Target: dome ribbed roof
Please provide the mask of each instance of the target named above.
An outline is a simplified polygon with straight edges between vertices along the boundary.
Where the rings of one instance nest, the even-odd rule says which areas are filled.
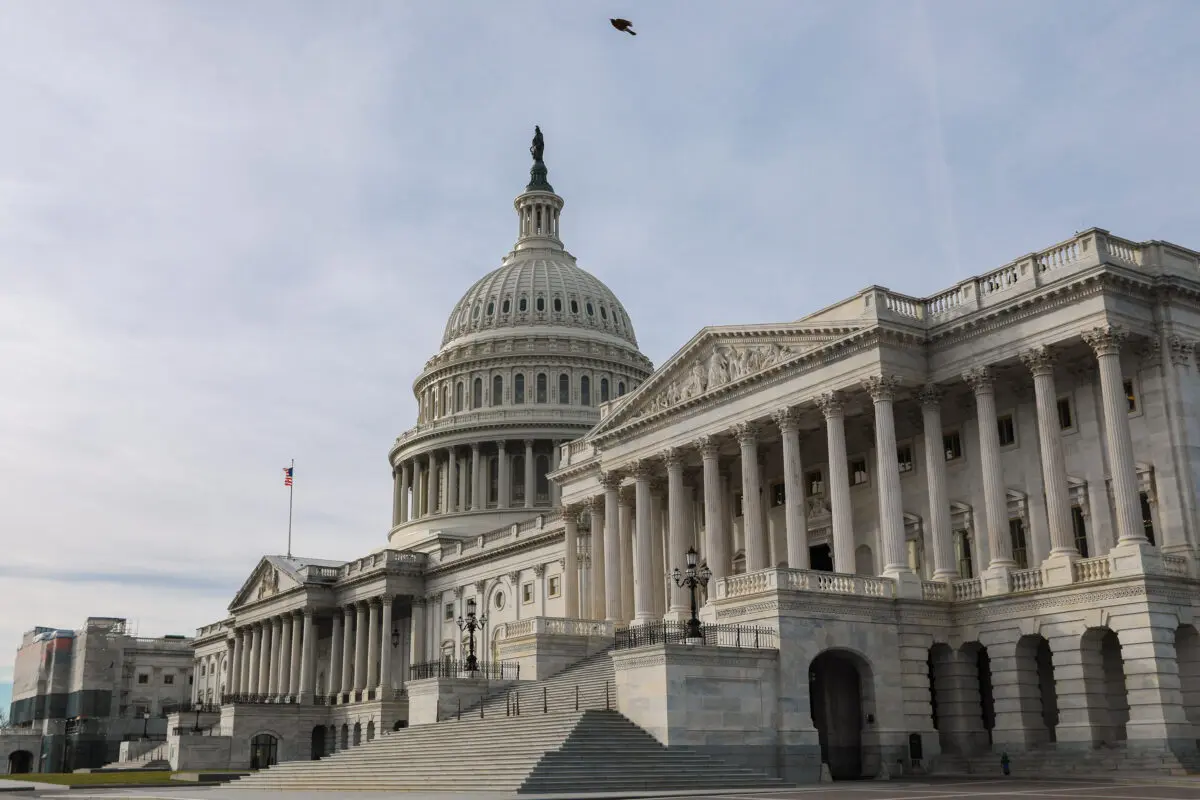
[[[449,318],[442,342],[442,347],[459,337],[485,331],[547,326],[572,327],[609,334],[637,347],[635,332],[627,313],[612,291],[594,276],[573,263],[573,258],[564,252],[557,258],[535,257],[518,258],[493,271],[475,283],[456,305]]]

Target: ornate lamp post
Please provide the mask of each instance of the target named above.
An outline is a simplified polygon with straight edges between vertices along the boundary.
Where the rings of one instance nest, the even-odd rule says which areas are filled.
[[[143,739],[148,739],[148,722],[151,716],[150,711],[144,711],[143,716],[144,722]]]
[[[468,644],[468,654],[465,665],[468,672],[478,671],[478,662],[475,652],[476,648],[475,633],[487,620],[486,614],[477,617],[476,610],[477,606],[475,598],[471,597],[466,602],[467,611],[465,618],[459,617],[456,623],[461,631],[466,631],[469,637]]]
[[[398,626],[394,625],[391,634],[391,645],[393,648],[397,648],[400,642],[400,632]]]
[[[707,567],[697,570],[698,554],[694,548],[690,547],[686,554],[687,569],[682,574],[678,566],[674,570],[672,576],[677,586],[685,587],[690,591],[691,611],[691,616],[687,623],[687,639],[701,639],[701,624],[698,618],[697,593],[697,587],[706,587],[711,577],[711,572]]]

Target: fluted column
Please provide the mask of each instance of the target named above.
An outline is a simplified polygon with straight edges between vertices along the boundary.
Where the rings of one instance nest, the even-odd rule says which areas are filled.
[[[635,578],[636,574],[635,561],[635,524],[633,507],[628,498],[619,493],[620,562],[621,566],[621,593],[620,607],[624,621],[632,620],[635,607]]]
[[[403,522],[402,499],[402,478],[401,471],[398,467],[394,467],[393,472],[394,493],[393,502],[393,527],[399,525]]]
[[[654,600],[653,611],[655,619],[661,619],[666,613],[666,585],[665,581],[666,563],[666,555],[665,550],[667,542],[666,530],[665,483],[662,479],[656,478],[651,480],[651,541],[652,563],[651,574],[653,581],[652,591]]]
[[[257,694],[257,681],[259,657],[259,649],[261,645],[261,630],[259,624],[252,624],[247,631],[247,642],[243,670],[241,689],[241,694]]]
[[[604,572],[604,604],[600,616],[606,620],[617,621],[629,621],[630,613],[623,608],[622,587],[623,568],[621,558],[620,492],[621,476],[611,473],[602,473],[600,480],[601,485],[604,489],[605,532],[603,550]]]
[[[439,513],[437,500],[438,496],[438,483],[439,485],[437,453],[431,452],[427,455],[428,461],[426,476],[426,500],[425,515],[430,516]]]
[[[352,604],[342,607],[343,620],[342,677],[341,692],[346,693],[352,692],[354,686],[355,639],[356,637],[355,608]]]
[[[958,577],[951,530],[950,511],[946,485],[946,470],[940,402],[941,394],[937,386],[928,383],[917,395],[922,409],[924,448],[934,564],[933,580],[952,581]]]
[[[792,569],[809,569],[809,549],[807,539],[807,525],[806,504],[803,487],[803,468],[801,459],[798,415],[795,409],[789,408],[775,413],[774,420],[781,432],[784,475],[785,521],[788,566]]]
[[[498,508],[505,509],[509,508],[511,504],[510,463],[507,453],[505,440],[496,441],[498,465]]]
[[[412,465],[410,461],[405,461],[400,466],[401,478],[401,482],[399,502],[399,514],[401,522],[408,522],[411,518],[409,507],[410,497],[410,493],[412,482]]]
[[[1069,491],[1057,413],[1057,397],[1053,373],[1054,355],[1049,348],[1043,346],[1021,353],[1021,360],[1033,373],[1043,480],[1050,537],[1050,547],[1043,549],[1052,558],[1079,558],[1074,542]]]
[[[267,619],[262,624],[262,641],[259,653],[259,678],[254,691],[260,695],[269,695],[270,668],[272,649],[273,620]]]
[[[590,543],[590,563],[589,586],[590,593],[589,612],[590,619],[602,620],[608,618],[606,613],[608,587],[606,562],[609,538],[606,503],[601,497],[591,497],[589,501],[589,513],[591,522]],[[615,546],[619,548],[619,541],[614,541]],[[615,557],[619,560],[619,551]]]
[[[687,547],[687,535],[685,528],[684,466],[682,453],[675,449],[670,449],[663,456],[667,474],[668,510],[668,547],[669,557],[665,572],[669,574],[675,568],[684,569]],[[687,600],[684,595],[684,590],[668,578],[669,602],[667,613],[675,620],[682,620],[688,615]]]
[[[380,624],[380,598],[372,598],[368,603],[368,620],[367,655],[366,659],[367,667],[366,680],[362,687],[368,689],[379,686],[379,666],[381,637]]]
[[[410,665],[414,667],[424,662],[425,642],[427,604],[425,598],[413,598],[411,612],[412,623],[411,628],[409,660]],[[520,598],[514,595],[514,603],[519,604]]]
[[[826,393],[817,400],[826,422],[828,457],[828,489],[831,511],[834,568],[836,572],[851,574],[855,572],[855,547],[849,486],[848,461],[846,447],[844,406],[839,395],[835,393]]]
[[[1008,524],[1007,495],[1004,486],[1002,468],[1000,458],[996,408],[992,373],[988,367],[980,367],[964,372],[963,377],[973,391],[976,403],[986,518],[990,558],[989,570],[1010,570],[1017,567],[1012,555],[1012,548]]]
[[[270,620],[270,644],[265,685],[265,692],[269,695],[275,695],[279,694],[280,660],[280,653],[282,621],[279,617],[275,617]]]
[[[757,426],[752,423],[740,423],[733,428],[741,448],[742,507],[745,541],[746,568],[748,573],[764,569],[770,566],[769,549],[763,519],[757,443],[759,432]]]
[[[563,578],[564,616],[570,619],[577,619],[579,615],[578,564],[578,523],[580,508],[575,505],[564,509],[564,555]]]
[[[326,690],[327,694],[331,696],[339,694],[342,690],[342,686],[343,614],[341,607],[332,612],[332,632],[330,648],[330,665]]]
[[[470,508],[468,498],[468,490],[470,485],[469,474],[469,460],[465,457],[461,455],[458,459],[459,480],[457,504],[457,508],[461,511],[466,511]]]
[[[281,618],[282,639],[280,644],[279,671],[276,692],[279,696],[291,694],[293,641],[293,633],[292,618],[290,614]]]
[[[561,452],[562,440],[553,440],[550,462],[552,472],[559,469],[561,461]],[[560,488],[555,482],[548,480],[549,488],[549,498],[552,507],[558,507],[561,501]]]
[[[244,659],[244,647],[245,633],[244,629],[235,629],[234,634],[234,648],[233,657],[229,669],[229,679],[226,693],[233,694],[238,694],[241,690],[242,663]],[[197,686],[198,682],[193,679]]]
[[[357,692],[367,688],[368,642],[369,637],[368,604],[364,602],[356,603],[355,641],[354,656],[354,678],[353,689]]]
[[[719,441],[714,436],[703,436],[697,442],[702,457],[704,506],[705,548],[706,563],[712,574],[712,582],[729,576],[730,562],[727,533],[728,524],[723,514],[719,457]]]
[[[413,478],[411,498],[411,510],[410,519],[415,520],[422,518],[425,514],[423,509],[424,499],[423,489],[424,485],[422,478],[423,474],[423,468],[420,462],[415,458],[412,460]]]
[[[1129,421],[1127,400],[1125,396],[1119,355],[1120,347],[1126,338],[1124,330],[1111,326],[1102,326],[1083,333],[1084,340],[1095,352],[1099,363],[1100,385],[1103,402],[1105,430],[1119,545],[1140,545],[1147,542],[1142,525],[1140,501]]]
[[[889,376],[872,376],[862,383],[873,401],[874,411],[878,485],[879,522],[884,564],[881,574],[895,578],[902,573],[913,574],[907,558],[893,407],[895,391],[899,383],[896,378]]]
[[[393,688],[392,669],[392,649],[391,639],[393,624],[393,615],[394,595],[386,594],[381,596],[381,612],[380,633],[381,641],[379,645],[379,680],[378,684],[381,690]]]
[[[533,508],[535,496],[535,481],[534,440],[530,439],[525,439],[524,444],[525,449],[524,456],[524,477],[525,489],[524,508]]]
[[[483,483],[481,464],[481,452],[479,442],[474,442],[471,446],[471,510],[482,510],[486,495]]]
[[[314,624],[314,611],[310,607],[303,610],[303,620],[301,632],[301,648],[299,674],[299,700],[304,703],[315,694],[315,680],[316,638]]]
[[[650,481],[652,476],[651,470],[648,464],[640,463],[634,468],[636,517],[634,580],[634,621],[640,623],[650,622],[654,620],[653,539],[653,519]]]
[[[447,488],[444,506],[446,513],[453,513],[458,511],[458,460],[454,447],[448,447],[446,463],[447,477]]]

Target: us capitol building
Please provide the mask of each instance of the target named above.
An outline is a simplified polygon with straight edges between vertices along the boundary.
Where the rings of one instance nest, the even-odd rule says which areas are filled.
[[[320,758],[311,768],[333,768],[341,751],[487,713],[493,738],[518,714],[572,711],[565,687],[577,661],[593,665],[574,685],[574,706],[618,711],[669,749],[685,748],[794,782],[992,768],[1002,751],[1029,770],[1102,769],[1178,770],[1196,764],[1200,717],[1200,640],[1196,626],[1200,403],[1195,346],[1200,337],[1200,253],[1161,241],[1135,243],[1095,228],[923,299],[876,286],[794,321],[703,328],[657,371],[639,350],[633,322],[615,294],[564,249],[560,221],[565,202],[549,184],[538,131],[530,183],[515,201],[517,242],[498,267],[472,286],[450,312],[441,347],[414,382],[419,418],[390,447],[393,519],[385,548],[347,562],[265,555],[220,620],[197,631],[194,694],[197,725],[185,714],[169,743],[174,768],[254,767]],[[690,593],[672,578],[692,547],[711,579],[698,590],[704,641],[678,636],[690,614]]]

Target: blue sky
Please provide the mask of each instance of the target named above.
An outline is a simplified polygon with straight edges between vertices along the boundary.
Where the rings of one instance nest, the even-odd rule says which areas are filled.
[[[532,125],[543,126],[551,182],[566,199],[562,230],[568,248],[624,300],[645,353],[660,364],[703,325],[791,320],[872,284],[924,295],[1095,226],[1135,239],[1166,239],[1200,249],[1200,160],[1197,155],[1200,5],[1193,2],[766,2],[353,2],[9,3],[0,22],[0,366],[6,379],[0,397],[0,681],[23,629],[37,624],[76,628],[88,614],[128,616],[144,636],[187,631],[217,618],[260,554],[285,549],[287,502],[279,468],[297,459],[295,550],[310,557],[351,558],[383,544],[390,511],[389,443],[416,418],[410,384],[440,342],[446,317],[461,293],[506,253],[515,235],[511,199],[526,183]],[[609,16],[632,18],[637,38],[613,31]]]

